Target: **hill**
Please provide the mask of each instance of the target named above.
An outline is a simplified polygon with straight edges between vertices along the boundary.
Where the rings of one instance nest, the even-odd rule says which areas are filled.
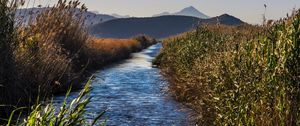
[[[218,23],[228,25],[239,25],[245,23],[239,19],[234,17],[226,14],[220,16],[208,19],[202,19],[194,17],[184,16],[173,16],[175,15],[167,16],[154,17],[140,18],[130,18],[116,19],[112,20],[102,23],[96,25],[91,28],[90,33],[98,37],[109,38],[129,38],[140,34],[144,34],[159,39],[179,34],[190,30],[200,25],[205,24],[214,24]]]
[[[228,14],[224,14],[222,15],[208,19],[204,20],[204,22],[212,24],[221,23],[219,24],[230,25],[239,25],[243,23],[245,23],[241,20],[240,19]]]
[[[131,18],[117,19],[95,25],[91,30],[92,34],[93,34],[98,37],[111,38],[129,38],[135,36],[139,34],[144,34],[157,38],[163,38],[171,35],[175,35],[189,30],[197,26],[200,20],[199,18],[183,16],[162,16],[160,17],[136,18]]]

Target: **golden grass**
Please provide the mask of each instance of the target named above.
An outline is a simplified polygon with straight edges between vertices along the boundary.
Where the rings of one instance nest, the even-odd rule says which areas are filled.
[[[139,44],[140,43],[136,40],[132,39],[118,39],[100,38],[93,38],[92,40],[87,43],[88,48],[93,49],[100,50],[104,50],[102,51],[108,52],[113,54],[120,53],[120,51],[123,49],[121,48],[125,48],[129,50],[130,50],[134,48],[138,48]]]
[[[84,53],[85,51],[89,58],[90,57],[91,62],[91,66],[97,67],[101,67],[112,62],[121,60],[122,59],[130,57],[131,53],[139,51],[151,45],[156,43],[156,41],[151,38],[144,36],[137,36],[139,37],[128,39],[121,39],[101,38],[91,38],[87,44]],[[143,40],[139,39],[137,38],[143,38]],[[146,45],[143,44],[146,43]]]

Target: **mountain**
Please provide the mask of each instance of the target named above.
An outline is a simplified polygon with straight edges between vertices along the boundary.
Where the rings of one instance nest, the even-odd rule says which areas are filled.
[[[116,19],[95,25],[91,30],[92,34],[98,37],[109,38],[129,38],[140,34],[144,34],[157,38],[163,38],[171,35],[175,35],[192,29],[193,28],[197,26],[200,19],[199,18],[183,16],[163,16],[159,17],[137,18],[130,18]]]
[[[242,24],[245,23],[241,20],[231,15],[228,14],[224,14],[222,15],[208,19],[205,21],[203,22],[209,22],[207,23],[213,24],[218,23],[226,25],[233,25],[233,26]]]
[[[31,19],[35,19],[36,16],[42,12],[47,10],[50,8],[28,8],[24,9],[18,9],[16,12],[16,17],[17,21],[22,22],[24,24],[28,24],[29,21],[31,21]],[[114,19],[116,19],[116,17],[108,15],[102,14],[97,14],[93,12],[87,11],[88,12],[84,12],[83,15],[85,19],[85,24],[86,26],[90,26],[96,24],[108,21]],[[76,10],[79,14],[79,10],[80,9]]]
[[[174,13],[164,12],[160,14],[154,15],[152,16],[154,17],[168,15],[175,15],[188,16],[195,17],[203,19],[207,19],[210,17],[206,15],[201,12],[192,6],[185,8],[178,12]]]
[[[156,17],[140,18],[129,18],[115,19],[102,23],[93,26],[90,32],[95,36],[105,38],[129,38],[137,35],[142,34],[148,35],[158,39],[164,38],[186,32],[200,25],[207,24],[214,24],[218,23],[226,25],[240,25],[245,23],[239,19],[229,15],[225,14],[220,16],[207,19],[202,19],[194,17],[186,16],[178,16],[172,15]]]
[[[90,26],[101,23],[114,19],[116,19],[116,17],[110,15],[102,14],[96,14],[88,11],[84,13],[85,18],[86,16],[85,25]]]
[[[124,15],[126,16],[115,14],[117,13],[114,13],[110,15],[117,18],[130,18],[130,15]]]
[[[153,17],[156,17],[170,15],[175,15],[168,12],[161,12],[163,13],[153,15]]]

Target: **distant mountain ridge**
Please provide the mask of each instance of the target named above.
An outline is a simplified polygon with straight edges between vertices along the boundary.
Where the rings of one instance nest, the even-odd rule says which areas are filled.
[[[186,16],[182,16],[170,15],[157,17],[137,18],[131,18],[115,19],[102,23],[98,24],[91,28],[90,33],[98,37],[109,38],[129,38],[140,34],[144,34],[159,39],[164,38],[182,33],[190,30],[198,26],[205,24],[214,24],[218,23],[226,25],[240,25],[244,23],[244,22],[237,18],[227,14],[226,14],[215,17],[207,19],[202,19],[194,17]]]
[[[132,16],[128,15],[121,15],[114,13],[110,15],[117,18],[130,18]]]
[[[45,11],[50,8],[27,8],[25,9],[18,9],[16,13],[16,16],[17,20],[26,24],[30,21],[30,18],[34,19],[37,15],[44,11]],[[97,14],[93,12],[87,11],[88,12],[84,12],[83,15],[85,19],[85,25],[87,26],[91,26],[95,24],[101,23],[114,19],[116,19],[116,17],[110,15],[102,14]],[[78,11],[79,13],[79,10]]]
[[[164,12],[160,14],[153,15],[153,17],[161,16],[172,15],[188,16],[200,18],[202,19],[206,19],[210,18],[210,17],[201,12],[192,6],[188,7],[187,7],[178,12],[174,13]]]
[[[96,36],[98,37],[109,38],[129,38],[137,35],[142,34],[148,35],[157,38],[162,38],[172,34],[178,34],[184,31],[187,31],[194,27],[195,27],[199,20],[199,19],[194,17],[180,16],[161,16],[163,17],[159,17],[137,18],[130,18],[116,19],[96,25],[91,29],[91,33]]]
[[[199,11],[192,7],[188,7],[179,12],[172,15],[167,15],[170,13],[165,13],[164,12],[165,16],[152,17],[140,18],[135,18],[127,16],[122,16],[115,14],[116,17],[109,15],[101,14],[97,14],[97,12],[92,12],[88,11],[83,13],[85,20],[85,24],[89,30],[91,34],[98,37],[109,38],[129,38],[137,35],[142,34],[148,35],[159,39],[164,38],[182,33],[190,30],[200,25],[205,24],[214,24],[218,23],[228,25],[239,25],[245,23],[237,18],[233,16],[226,14],[215,17],[203,19],[203,14],[201,18],[197,18],[202,15],[196,11]],[[16,15],[16,20],[22,19],[22,22],[25,22],[27,25],[29,21],[33,21],[37,15],[43,11],[44,11],[50,8],[29,8],[27,9],[21,9],[17,10]],[[192,14],[192,16],[185,16],[189,14]],[[196,13],[190,13],[194,11]]]

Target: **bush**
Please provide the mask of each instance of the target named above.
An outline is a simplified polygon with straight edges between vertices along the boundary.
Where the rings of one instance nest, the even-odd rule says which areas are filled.
[[[146,48],[152,45],[157,43],[157,42],[154,38],[144,35],[140,35],[133,37],[133,39],[138,41],[141,47],[141,48],[137,50],[140,50]]]

